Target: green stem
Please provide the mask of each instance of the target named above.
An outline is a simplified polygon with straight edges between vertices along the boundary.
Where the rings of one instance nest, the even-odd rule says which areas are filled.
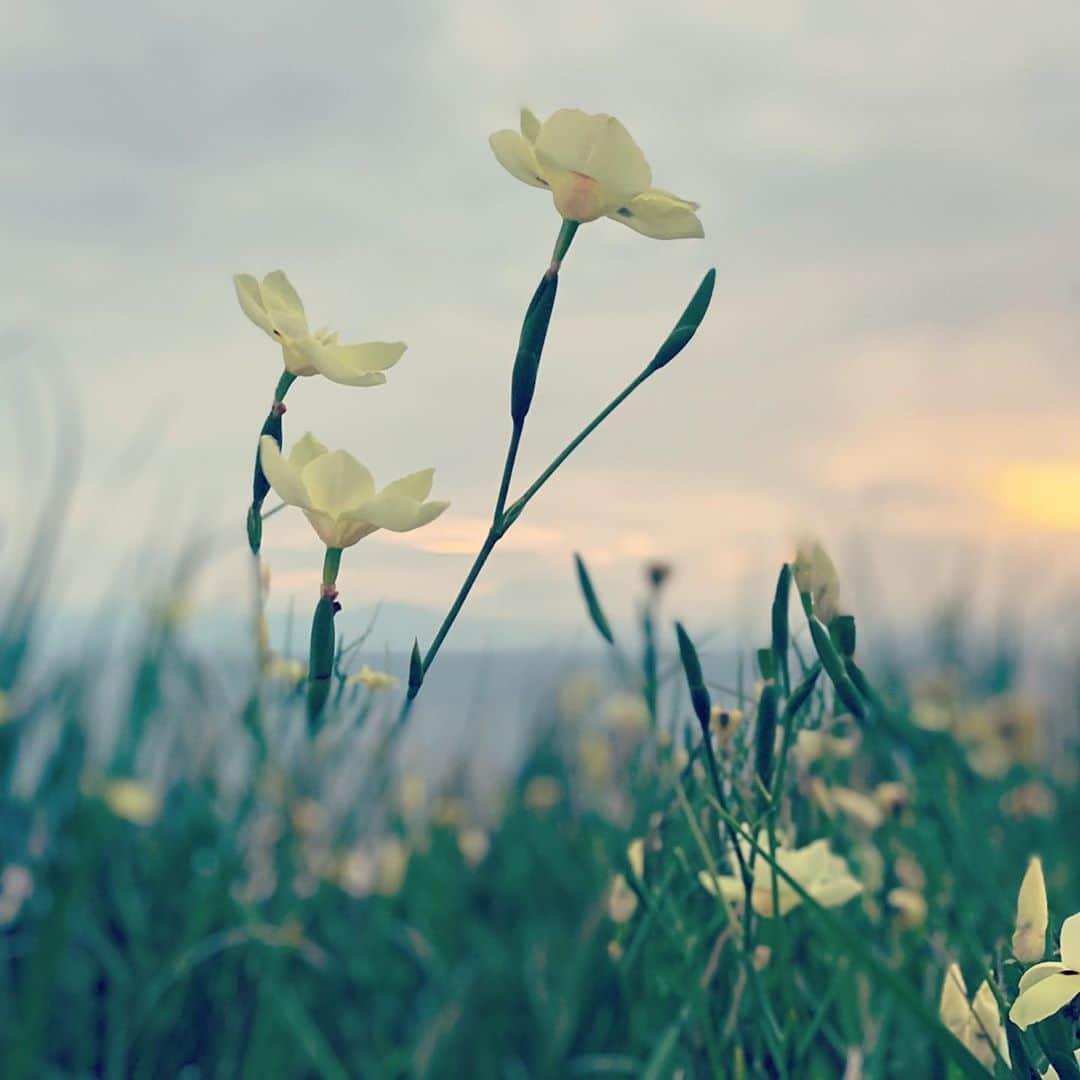
[[[327,547],[324,559],[322,579],[322,584],[329,588],[333,587],[336,583],[343,551],[341,548]]]
[[[637,376],[604,407],[567,445],[552,461],[522,495],[507,509],[505,526],[508,527],[515,522],[528,504],[561,466],[592,433],[602,423],[639,387],[647,380],[652,373],[649,369],[645,369]]]

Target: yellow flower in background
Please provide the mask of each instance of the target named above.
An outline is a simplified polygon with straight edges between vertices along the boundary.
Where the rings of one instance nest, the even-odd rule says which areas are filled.
[[[973,999],[969,1002],[965,983],[959,966],[954,963],[947,969],[943,983],[939,1011],[942,1022],[986,1068],[993,1069],[998,1054],[1008,1063],[1009,1057],[1006,1033],[1000,1017],[997,1000],[985,979],[980,985]]]
[[[392,689],[398,685],[399,679],[395,676],[385,672],[377,671],[364,664],[359,672],[348,677],[345,685],[348,687],[360,685],[374,691]]]
[[[778,846],[775,855],[776,864],[819,904],[828,908],[841,906],[863,891],[863,886],[851,873],[845,860],[831,851],[827,840],[821,839],[799,849]],[[772,868],[759,851],[754,865],[751,900],[755,912],[764,917],[773,917],[773,879],[775,875],[780,916],[785,915],[802,903],[802,897],[785,878],[773,873]],[[700,871],[699,878],[701,885],[714,896],[722,896],[732,903],[744,898],[744,887],[740,877],[733,875],[713,875],[707,871]],[[768,851],[768,836],[763,832],[758,839],[758,847]],[[749,861],[750,845],[740,839],[745,861]]]
[[[1041,859],[1034,855],[1030,860],[1019,890],[1015,928],[1012,940],[1012,950],[1017,959],[1024,963],[1034,963],[1044,957],[1046,936],[1049,920],[1047,895]]]
[[[562,784],[554,777],[549,775],[538,775],[529,780],[523,794],[523,801],[526,807],[531,810],[543,812],[552,809],[561,802],[564,793]]]
[[[1060,942],[1061,961],[1048,961],[1036,964],[1023,973],[1019,982],[1019,993],[1010,1010],[1009,1017],[1019,1028],[1023,1029],[1052,1015],[1068,1005],[1080,992],[1080,912],[1066,919],[1061,929]]]
[[[350,547],[379,528],[395,532],[407,532],[425,525],[440,515],[449,506],[448,502],[424,501],[431,490],[434,469],[422,470],[395,481],[376,494],[372,473],[344,450],[330,451],[308,432],[284,458],[272,436],[263,436],[260,441],[260,456],[263,469],[273,489],[286,503],[301,508],[323,543],[332,548]]]
[[[607,895],[607,910],[612,921],[621,924],[627,922],[633,917],[638,905],[638,895],[622,873],[613,876]],[[633,873],[639,882],[644,881],[645,840],[638,837],[627,846],[627,859]]]
[[[301,661],[276,655],[271,655],[264,664],[263,671],[267,678],[295,685],[307,679],[307,665]]]
[[[160,797],[150,788],[140,781],[128,779],[117,779],[104,782],[100,792],[101,799],[114,815],[137,825],[148,826],[157,821],[162,809]]]
[[[839,612],[839,578],[834,564],[822,545],[817,539],[808,538],[799,542],[792,569],[798,591],[812,595],[814,603],[814,612],[823,623],[828,624]]]
[[[4,691],[0,689],[0,726],[10,720],[13,711],[10,702],[10,696]]]
[[[589,114],[577,109],[560,109],[543,123],[527,109],[521,111],[520,132],[507,129],[496,132],[488,139],[498,161],[516,178],[532,186],[550,190],[557,210],[565,220],[584,223],[606,216],[650,237],[659,239],[700,238],[705,233],[695,212],[699,205],[652,186],[652,171],[640,148],[617,118],[604,114]]]
[[[376,342],[348,345],[339,344],[337,333],[323,329],[313,332],[309,329],[302,302],[283,271],[277,270],[265,276],[261,284],[251,274],[234,275],[236,294],[241,307],[250,320],[282,346],[285,369],[295,376],[321,375],[337,383],[355,386],[372,386],[386,383],[384,372],[398,361],[407,347],[403,342]]]
[[[925,923],[928,913],[927,901],[922,893],[916,890],[900,886],[890,890],[886,896],[887,905],[896,913],[896,922],[901,928],[910,929],[920,927]]]

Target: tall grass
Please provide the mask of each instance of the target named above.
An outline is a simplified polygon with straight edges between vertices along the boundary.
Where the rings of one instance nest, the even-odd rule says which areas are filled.
[[[661,604],[665,573],[652,571],[635,640],[615,635],[583,561],[577,566],[588,612],[611,658],[607,671],[582,672],[537,705],[532,743],[494,804],[480,801],[464,780],[410,776],[373,754],[398,709],[397,691],[339,684],[320,738],[308,740],[302,688],[265,676],[238,705],[166,607],[153,610],[127,655],[74,656],[35,673],[34,594],[13,591],[0,634],[6,720],[0,727],[0,1070],[5,1077],[442,1077],[683,1076],[874,1077],[1029,1076],[1053,1061],[1068,1076],[1075,1010],[1010,1037],[1011,1062],[982,1063],[940,1023],[936,1004],[947,964],[958,961],[971,987],[987,977],[1007,1005],[1021,969],[1009,952],[1018,884],[1032,852],[1045,862],[1053,935],[1080,900],[1079,803],[1074,713],[1064,709],[1056,729],[993,667],[943,665],[934,680],[876,679],[855,660],[853,622],[817,622],[811,597],[802,610],[786,569],[770,605],[772,633],[744,687],[717,686],[708,652],[684,630],[682,664]],[[775,853],[825,838],[863,887],[841,907],[825,908]],[[713,894],[701,878],[738,877],[743,857],[750,873],[776,863],[768,891],[794,891],[795,907],[778,919]]]

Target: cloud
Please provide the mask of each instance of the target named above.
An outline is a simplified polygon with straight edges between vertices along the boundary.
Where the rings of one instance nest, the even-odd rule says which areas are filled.
[[[696,342],[580,449],[490,564],[475,606],[492,617],[536,606],[555,622],[579,618],[568,553],[581,548],[623,598],[634,594],[643,558],[668,554],[679,563],[672,600],[691,612],[741,605],[740,590],[767,588],[794,535],[812,527],[835,539],[856,532],[900,573],[917,574],[936,545],[987,544],[1025,560],[992,481],[1012,461],[1072,460],[1080,396],[1075,359],[1080,330],[1073,251],[1080,166],[1072,103],[1080,98],[1080,12],[1070,0],[991,12],[977,0],[872,8],[865,5],[548,3],[358,4],[337,0],[174,9],[124,0],[102,9],[49,0],[0,13],[0,120],[10,137],[0,172],[0,227],[13,254],[0,269],[8,339],[19,337],[21,367],[59,361],[82,402],[82,480],[65,569],[73,594],[92,594],[146,537],[221,536],[220,578],[244,580],[242,520],[256,435],[277,375],[278,356],[236,311],[229,275],[285,267],[314,314],[352,339],[405,338],[411,347],[385,388],[350,391],[305,379],[290,394],[286,441],[310,429],[368,461],[380,478],[435,464],[438,491],[454,504],[439,526],[402,543],[374,541],[343,569],[361,590],[436,608],[451,598],[488,514],[508,431],[507,381],[523,308],[550,250],[558,220],[543,196],[509,180],[491,159],[485,137],[528,103],[542,113],[573,103],[619,114],[649,155],[658,182],[700,200],[708,237],[702,243],[654,244],[606,221],[582,230],[567,263],[519,471],[524,484],[649,357],[709,264],[718,266],[717,300]],[[272,556],[303,595],[309,538],[301,520],[269,530]],[[17,533],[24,503],[5,484],[0,516]]]

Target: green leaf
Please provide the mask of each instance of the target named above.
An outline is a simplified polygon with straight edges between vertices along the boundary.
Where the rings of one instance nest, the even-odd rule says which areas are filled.
[[[710,269],[705,275],[686,308],[677,322],[675,327],[661,346],[648,366],[647,371],[654,372],[665,366],[683,350],[696,333],[710,305],[715,283],[715,269]]]
[[[598,633],[610,644],[614,645],[614,636],[607,618],[601,606],[596,592],[585,564],[580,554],[575,553],[574,557],[579,586],[591,620]]]
[[[532,403],[538,375],[538,371],[557,291],[558,275],[544,275],[535,291],[524,318],[511,378],[511,417],[516,425],[523,423]]]
[[[789,608],[792,579],[791,565],[784,563],[778,577],[771,612],[772,650],[776,660],[785,694],[790,692],[789,650],[790,642]]]
[[[695,714],[703,729],[707,729],[711,713],[711,698],[705,685],[699,657],[696,648],[682,624],[676,621],[675,626],[681,660],[690,693],[691,701]]]

